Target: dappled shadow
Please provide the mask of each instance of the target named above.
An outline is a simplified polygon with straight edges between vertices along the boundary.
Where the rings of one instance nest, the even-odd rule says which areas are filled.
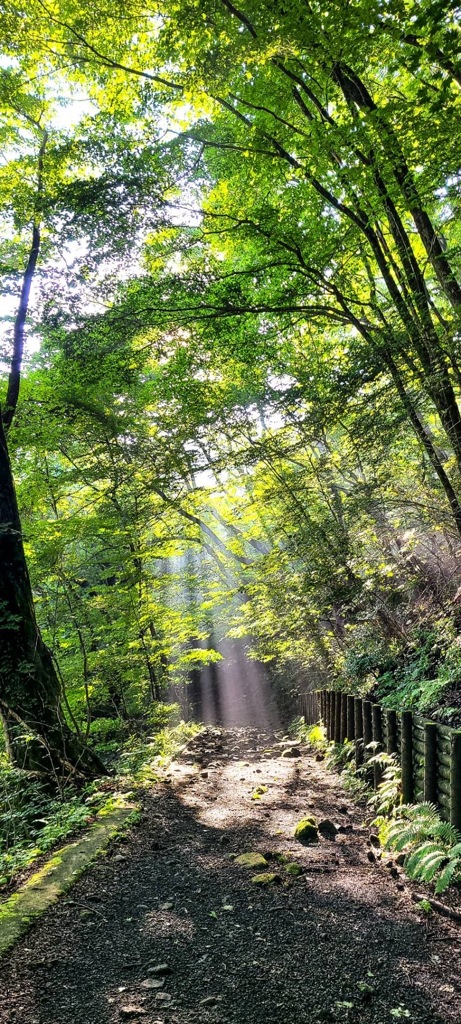
[[[201,1024],[293,1024],[313,1020],[348,1020],[349,1007],[340,1004],[353,1003],[352,1019],[369,1024],[392,1022],[391,1010],[408,1011],[417,1024],[446,1024],[457,1019],[436,1012],[446,995],[437,995],[437,987],[447,982],[443,964],[435,962],[425,928],[414,917],[398,911],[395,893],[386,879],[379,879],[365,866],[359,873],[306,874],[291,882],[273,858],[268,863],[287,883],[258,890],[247,874],[230,860],[229,854],[255,848],[268,854],[293,848],[293,842],[275,834],[274,824],[245,802],[226,817],[225,828],[200,821],[204,805],[192,782],[186,780],[173,786],[160,786],[146,798],[146,815],[131,837],[73,887],[70,903],[62,900],[4,962],[1,986],[0,1024],[115,1024],[129,1005],[146,1011],[138,1018],[146,1024]],[[152,965],[164,962],[172,969],[160,994],[143,987]],[[318,851],[297,847],[296,856],[306,869],[315,867]],[[336,844],[322,844],[322,855],[332,868],[337,855]],[[209,783],[219,800],[222,791],[220,778]],[[215,1006],[200,1005],[206,996],[218,998]],[[174,1001],[164,1006],[164,993]]]

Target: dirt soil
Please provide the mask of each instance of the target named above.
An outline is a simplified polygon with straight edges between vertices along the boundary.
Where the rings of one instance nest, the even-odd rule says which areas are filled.
[[[390,1024],[399,1019],[421,1024],[461,1024],[460,975],[461,927],[419,910],[411,900],[411,890],[392,865],[374,859],[362,810],[355,808],[336,777],[303,748],[300,756],[284,756],[277,736],[252,730],[211,728],[197,738],[170,769],[165,781],[145,794],[143,819],[127,838],[111,849],[0,963],[0,1024],[115,1024],[124,1020],[152,1024],[309,1024],[316,1021],[359,1021],[365,1024]],[[335,839],[321,837],[318,845],[304,846],[292,837],[295,826],[306,813],[341,826]],[[250,851],[265,854],[269,866],[264,870],[277,876],[272,884],[260,886],[251,880],[256,872],[234,862],[235,855]],[[284,854],[304,870],[298,877],[291,875],[274,855]]]

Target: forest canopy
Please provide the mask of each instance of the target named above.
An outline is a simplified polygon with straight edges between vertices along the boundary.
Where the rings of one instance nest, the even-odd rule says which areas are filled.
[[[160,704],[181,703],[190,710],[205,677],[219,690],[231,661],[244,689],[245,673],[265,675],[280,703],[293,706],[297,689],[325,683],[359,693],[372,689],[389,707],[413,707],[459,723],[461,478],[460,256],[461,76],[458,10],[445,0],[377,0],[329,3],[209,0],[122,4],[31,0],[2,6],[0,222],[0,269],[3,292],[0,460],[0,709],[7,752],[16,764],[40,772],[91,774],[105,769],[99,755],[134,728],[149,728]]]

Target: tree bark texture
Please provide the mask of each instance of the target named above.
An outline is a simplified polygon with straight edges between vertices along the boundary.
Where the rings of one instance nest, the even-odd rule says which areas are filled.
[[[0,712],[5,732],[8,753],[16,766],[54,778],[56,782],[72,773],[77,777],[105,772],[104,766],[98,757],[85,747],[76,736],[72,734],[62,716],[60,708],[61,688],[51,654],[40,634],[36,619],[31,585],[25,556],[14,484],[5,431],[0,417]]]

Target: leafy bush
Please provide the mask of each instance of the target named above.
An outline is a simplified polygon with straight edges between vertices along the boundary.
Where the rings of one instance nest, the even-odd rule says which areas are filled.
[[[69,787],[61,798],[51,797],[41,781],[28,773],[11,767],[4,756],[0,761],[0,885],[8,882],[14,873],[27,866],[38,856],[70,833],[82,827],[91,820],[94,808],[90,809],[85,803],[86,791],[79,793]],[[101,794],[101,802],[107,795]]]
[[[354,741],[345,740],[342,744],[334,743],[330,743],[328,747],[327,760],[327,766],[340,772],[344,770],[349,764],[355,760],[355,745]]]
[[[455,880],[461,877],[461,832],[448,823],[442,820],[435,806],[429,802],[415,805],[402,805],[394,817],[390,819],[379,817],[375,822],[379,827],[379,837],[384,848],[398,852],[405,851],[404,867],[407,874],[411,879],[428,883],[436,880],[435,893],[440,894]]]

